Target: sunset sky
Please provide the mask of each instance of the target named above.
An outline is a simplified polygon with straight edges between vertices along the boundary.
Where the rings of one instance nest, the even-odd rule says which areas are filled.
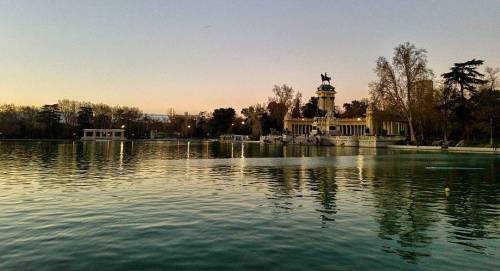
[[[136,106],[149,113],[165,113],[170,106],[178,112],[196,112],[231,106],[237,109],[253,104],[266,101],[274,84],[287,83],[307,97],[314,95],[315,88],[320,84],[320,73],[327,72],[334,77],[333,83],[338,90],[337,104],[368,96],[368,83],[374,79],[373,69],[378,56],[391,56],[393,48],[400,43],[408,41],[428,50],[429,65],[437,75],[445,72],[452,63],[477,58],[485,60],[487,66],[500,67],[500,1],[292,1],[147,1],[143,0],[131,1],[40,1],[0,0],[0,103],[30,104],[37,105],[56,102],[62,98]]]

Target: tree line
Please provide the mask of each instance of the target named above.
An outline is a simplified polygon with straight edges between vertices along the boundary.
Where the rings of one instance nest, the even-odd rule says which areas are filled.
[[[464,140],[470,144],[488,143],[493,144],[494,138],[498,138],[499,132],[494,129],[500,127],[500,91],[498,87],[498,76],[499,70],[487,66],[482,74],[478,69],[484,64],[484,61],[475,59],[453,64],[448,72],[442,74],[437,78],[428,66],[427,51],[407,42],[396,47],[390,60],[384,57],[379,57],[374,70],[377,77],[376,81],[370,83],[370,101],[376,109],[395,112],[405,119],[409,125],[409,142],[416,144],[447,144],[458,142]]]
[[[406,119],[409,125],[409,144],[442,144],[464,140],[479,143],[491,142],[493,138],[499,138],[500,95],[498,78],[499,70],[487,67],[482,74],[479,69],[485,61],[475,59],[453,64],[448,72],[437,77],[428,66],[427,51],[407,42],[396,47],[391,58],[379,57],[376,61],[374,71],[377,79],[369,84],[370,99],[355,100],[335,109],[335,117],[352,118],[365,116],[367,107],[370,103],[375,110],[388,111]],[[280,134],[284,132],[284,120],[287,115],[293,118],[311,118],[324,116],[325,112],[318,108],[318,97],[311,97],[303,104],[302,94],[286,84],[273,86],[272,94],[267,101],[243,108],[239,114],[232,108],[219,108],[211,112],[201,112],[196,115],[178,115],[171,109],[168,114],[168,121],[162,121],[149,116],[136,107],[118,106],[110,106],[105,104],[64,100],[39,107],[29,106],[17,106],[10,104],[0,105],[0,138],[72,139],[81,137],[84,128],[124,128],[126,138],[175,137],[213,138],[228,133],[245,134],[254,139],[267,134]]]

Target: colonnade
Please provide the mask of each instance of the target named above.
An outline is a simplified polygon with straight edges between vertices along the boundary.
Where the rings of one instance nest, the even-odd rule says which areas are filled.
[[[310,133],[312,130],[312,125],[304,124],[292,124],[292,134],[297,135],[310,134]]]
[[[342,135],[349,136],[358,136],[365,135],[366,126],[364,125],[340,125],[340,130]]]
[[[384,121],[383,120],[382,125],[383,130],[387,131],[387,135],[399,135],[404,134],[405,129],[406,125],[405,124],[401,122],[388,121]]]

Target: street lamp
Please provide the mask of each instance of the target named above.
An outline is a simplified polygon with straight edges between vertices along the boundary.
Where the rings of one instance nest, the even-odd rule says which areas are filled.
[[[245,125],[245,122],[243,121],[240,123],[243,125]]]
[[[121,128],[124,129],[125,127],[125,125],[121,125]]]

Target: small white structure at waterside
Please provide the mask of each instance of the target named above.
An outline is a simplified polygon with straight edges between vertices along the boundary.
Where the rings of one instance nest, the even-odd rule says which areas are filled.
[[[245,141],[249,140],[249,136],[247,135],[243,135],[229,134],[225,134],[220,136],[220,141]]]
[[[80,139],[85,140],[126,140],[125,135],[125,130],[123,129],[84,129],[83,137]]]

